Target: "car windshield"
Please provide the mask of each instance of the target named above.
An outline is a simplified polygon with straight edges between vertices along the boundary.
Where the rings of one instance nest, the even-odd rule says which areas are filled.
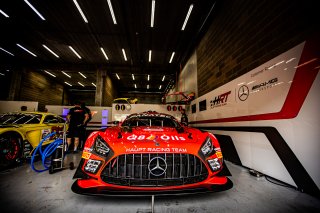
[[[123,122],[122,126],[136,127],[137,126],[151,126],[166,127],[170,127],[175,128],[180,126],[180,124],[169,116],[132,116],[128,118]]]
[[[34,114],[22,113],[19,113],[15,114],[6,114],[0,115],[0,124],[39,124],[41,120],[42,115],[40,114]]]

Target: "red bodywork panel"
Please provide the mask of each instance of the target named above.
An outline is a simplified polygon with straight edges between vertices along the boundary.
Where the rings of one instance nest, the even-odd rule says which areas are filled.
[[[131,115],[126,119],[135,118],[146,120],[146,118],[158,118],[171,119],[177,127],[155,126],[151,125],[127,127],[125,121],[119,126],[109,128],[102,132],[93,132],[87,139],[82,155],[82,160],[75,175],[79,179],[75,182],[77,194],[80,190],[95,189],[97,193],[104,191],[140,191],[149,192],[174,191],[192,189],[204,189],[211,190],[213,186],[222,186],[226,185],[230,188],[230,180],[226,177],[217,175],[223,168],[223,159],[219,143],[212,133],[204,132],[197,129],[184,126],[180,126],[179,122],[171,116],[152,112],[146,112],[143,114],[137,114]],[[97,138],[102,138],[107,145],[110,151],[107,155],[100,154],[96,152],[95,145]],[[201,151],[202,146],[209,136],[214,152],[208,156],[203,155]],[[99,167],[95,172],[88,172],[85,168],[89,160],[97,160],[100,162]],[[220,168],[215,171],[212,170],[207,160],[214,159],[219,162]],[[109,181],[108,178],[115,179],[115,181]],[[149,182],[143,185],[143,181]],[[117,167],[117,172],[113,170]],[[79,177],[79,172],[83,175]],[[176,185],[174,181],[178,181]]]

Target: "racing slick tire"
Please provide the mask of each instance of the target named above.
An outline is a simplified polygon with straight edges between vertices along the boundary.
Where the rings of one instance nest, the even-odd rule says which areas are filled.
[[[0,167],[10,167],[18,164],[21,162],[22,152],[22,139],[20,135],[16,133],[10,132],[8,132],[1,135],[0,136]]]

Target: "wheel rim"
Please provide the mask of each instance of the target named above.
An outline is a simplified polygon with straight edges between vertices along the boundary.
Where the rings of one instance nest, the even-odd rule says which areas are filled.
[[[10,136],[8,136],[1,139],[1,144],[0,148],[1,154],[4,160],[8,162],[11,162],[15,160],[19,157],[20,149],[20,147],[19,138]]]

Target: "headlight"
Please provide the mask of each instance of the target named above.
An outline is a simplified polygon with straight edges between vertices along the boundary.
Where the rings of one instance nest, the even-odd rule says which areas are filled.
[[[211,155],[214,149],[212,141],[210,137],[208,136],[205,141],[201,148],[201,151],[203,155],[207,156]]]
[[[106,156],[107,156],[110,151],[110,149],[104,139],[100,136],[98,136],[95,140],[94,148],[95,152],[96,152],[101,155]]]
[[[218,158],[213,158],[215,159],[209,159],[208,162],[213,172],[214,172],[220,169],[221,167],[220,163]]]
[[[85,171],[88,172],[95,174],[98,170],[100,166],[101,162],[102,161],[97,160],[93,160],[89,159],[86,164],[84,168]]]

